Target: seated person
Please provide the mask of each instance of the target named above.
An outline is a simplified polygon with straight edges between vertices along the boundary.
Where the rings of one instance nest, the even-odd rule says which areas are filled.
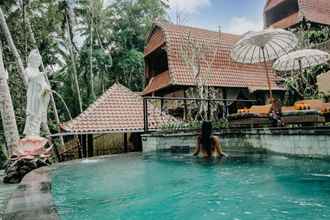
[[[273,123],[272,122],[273,127],[278,127],[282,126],[281,115],[282,117],[282,109],[281,104],[278,99],[272,98],[271,101],[272,106],[271,109],[271,116]]]
[[[223,152],[221,147],[220,140],[217,136],[213,136],[212,133],[212,126],[211,122],[204,121],[202,124],[201,132],[198,138],[197,147],[197,148],[193,154],[194,156],[198,156],[206,158],[212,158],[210,157],[220,158],[224,156],[228,156]]]

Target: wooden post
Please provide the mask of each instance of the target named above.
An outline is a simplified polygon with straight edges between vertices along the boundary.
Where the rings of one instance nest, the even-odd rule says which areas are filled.
[[[78,155],[79,159],[82,159],[83,158],[82,149],[82,142],[83,140],[82,135],[78,135],[78,141],[79,139],[78,148]]]
[[[88,157],[93,157],[94,155],[94,144],[93,139],[94,141],[93,136],[93,134],[89,134],[88,136],[87,134],[88,149],[87,148],[88,153]]]
[[[148,127],[148,103],[147,103],[148,101],[145,97],[143,100],[143,104],[144,120],[144,132],[148,132],[149,128]]]
[[[184,120],[187,121],[188,108],[187,105],[187,100],[185,99],[184,102],[184,118],[185,116]],[[184,98],[185,98],[187,98],[186,89],[184,89]]]
[[[53,148],[55,155],[56,158],[58,162],[62,162],[62,159],[60,155],[56,144],[54,142],[53,144]]]
[[[127,133],[124,133],[124,152],[127,153],[128,151],[128,142],[127,137],[128,137]]]
[[[161,112],[163,112],[164,108],[164,99],[161,99]]]
[[[208,105],[207,109],[208,107],[207,111],[207,115],[208,121],[211,121],[211,110],[210,95],[210,87],[208,87],[207,94],[208,92],[207,96],[208,94],[207,99],[207,107]]]
[[[81,158],[87,157],[87,148],[86,144],[87,146],[86,136],[87,135],[84,134],[80,135],[80,144],[82,148],[82,153]]]
[[[223,99],[225,99],[224,103],[223,116],[225,119],[228,115],[228,104],[226,100],[227,98],[227,92],[226,88],[224,88],[222,89],[223,93]]]

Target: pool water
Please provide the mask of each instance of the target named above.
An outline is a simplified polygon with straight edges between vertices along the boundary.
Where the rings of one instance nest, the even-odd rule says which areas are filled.
[[[263,155],[245,156],[237,156],[226,160],[206,161],[202,159],[193,158],[189,155],[173,155],[167,152],[149,155],[136,154],[96,160],[89,160],[62,167],[53,172],[53,196],[62,220],[85,220],[89,219],[98,220],[108,219],[137,220],[202,220],[223,219],[228,220],[283,219],[326,220],[330,219],[330,163],[325,161],[297,159],[291,159],[281,156],[267,156]]]

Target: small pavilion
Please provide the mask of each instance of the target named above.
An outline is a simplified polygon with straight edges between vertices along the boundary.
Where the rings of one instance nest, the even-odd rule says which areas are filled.
[[[112,134],[122,135],[123,141],[124,151],[128,152],[128,135],[130,135],[130,140],[133,145],[139,145],[140,134],[144,132],[144,118],[143,99],[139,93],[133,92],[119,83],[116,83],[109,89],[82,113],[73,120],[63,123],[61,127],[64,136],[72,136],[79,137],[80,144],[82,148],[82,152],[80,157],[89,157],[94,156],[94,150],[96,138],[103,135]],[[159,129],[167,123],[176,122],[175,118],[164,113],[161,110],[150,103],[148,103],[148,127],[151,129]],[[135,149],[141,146],[134,146]]]

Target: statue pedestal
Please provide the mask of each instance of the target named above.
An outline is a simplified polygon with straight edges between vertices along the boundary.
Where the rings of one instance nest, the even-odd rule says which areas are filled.
[[[18,144],[19,147],[14,156],[10,159],[9,159],[5,165],[5,176],[3,180],[4,183],[19,183],[26,174],[33,170],[41,167],[51,165],[50,158],[51,154],[50,152],[52,148],[51,147],[46,149],[45,147],[48,142],[48,140],[44,138],[38,137],[27,137],[20,140]]]

